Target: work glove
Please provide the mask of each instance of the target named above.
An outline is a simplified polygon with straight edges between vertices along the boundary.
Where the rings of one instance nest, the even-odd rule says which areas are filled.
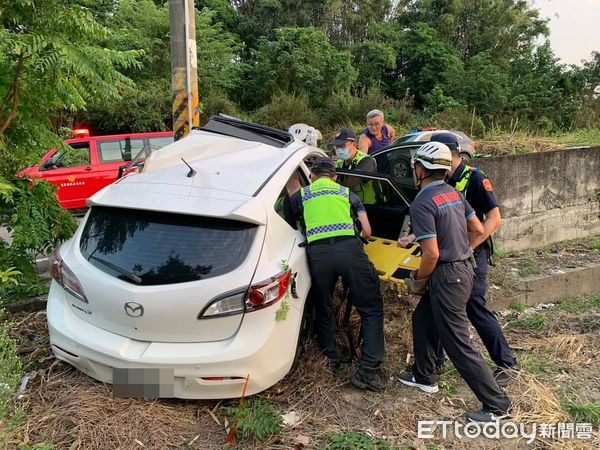
[[[403,279],[410,292],[415,295],[422,296],[426,293],[429,277],[422,279],[416,280],[415,278],[418,270],[414,270],[410,272],[410,278]]]

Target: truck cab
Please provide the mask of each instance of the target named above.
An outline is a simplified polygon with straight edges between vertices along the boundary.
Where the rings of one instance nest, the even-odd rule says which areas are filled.
[[[86,207],[86,200],[95,193],[118,179],[119,168],[130,161],[145,148],[161,148],[173,142],[173,132],[160,132],[138,133],[98,136],[90,136],[89,131],[84,129],[75,129],[73,138],[65,141],[66,146],[61,149],[52,149],[45,154],[39,163],[20,172],[19,176],[32,179],[44,179],[58,187],[57,197],[60,203],[65,209],[74,210]]]

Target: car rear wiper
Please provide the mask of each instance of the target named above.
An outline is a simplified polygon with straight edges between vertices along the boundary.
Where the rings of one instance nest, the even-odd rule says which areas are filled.
[[[142,284],[142,279],[136,275],[110,262],[92,255],[88,260],[93,259],[103,264],[119,273],[138,284]]]

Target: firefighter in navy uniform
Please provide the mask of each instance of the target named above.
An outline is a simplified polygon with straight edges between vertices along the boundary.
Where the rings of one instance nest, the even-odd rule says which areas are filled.
[[[311,168],[311,184],[293,195],[290,199],[295,218],[302,223],[306,238],[308,260],[317,309],[316,325],[319,343],[334,369],[339,363],[339,351],[335,338],[335,322],[332,307],[332,296],[339,277],[351,290],[354,304],[361,318],[362,341],[359,367],[352,377],[353,384],[362,389],[377,391],[384,390],[386,382],[380,370],[384,355],[383,305],[378,274],[364,251],[362,242],[357,235],[354,223],[354,217],[361,223],[363,237],[369,238],[371,231],[367,215],[361,200],[346,187],[336,183],[336,164],[326,156],[315,159]]]
[[[483,223],[484,233],[482,238],[483,242],[475,248],[474,255],[476,263],[474,283],[467,306],[467,314],[485,346],[491,358],[497,366],[494,375],[499,385],[505,386],[510,382],[512,374],[519,370],[516,360],[513,355],[496,316],[487,308],[485,296],[487,288],[487,281],[488,269],[493,251],[492,236],[500,228],[502,221],[500,210],[491,183],[485,174],[477,168],[466,165],[460,157],[460,145],[455,134],[447,132],[440,132],[432,135],[431,142],[440,142],[449,147],[452,153],[452,163],[451,174],[448,183],[464,195],[479,219]],[[441,344],[436,363],[439,372],[444,362],[444,357]],[[401,240],[403,246],[414,240],[414,234]]]
[[[413,341],[415,362],[411,372],[400,374],[396,379],[406,385],[431,393],[438,391],[435,363],[439,341],[455,367],[483,405],[482,410],[470,413],[468,417],[470,421],[485,422],[498,420],[506,416],[511,405],[510,400],[498,384],[486,363],[471,341],[467,313],[467,304],[473,285],[474,276],[472,250],[484,234],[483,227],[470,206],[458,191],[445,182],[451,168],[452,156],[450,149],[442,143],[432,142],[420,147],[413,158],[413,175],[419,192],[410,207],[411,222],[415,236],[421,247],[422,253],[419,269],[412,272],[406,282],[412,293],[422,296],[412,316],[413,328]]]

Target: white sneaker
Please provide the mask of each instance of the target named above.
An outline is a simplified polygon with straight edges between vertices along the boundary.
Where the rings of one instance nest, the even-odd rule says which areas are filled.
[[[439,389],[437,384],[431,385],[421,384],[416,382],[414,377],[412,373],[405,372],[400,374],[395,379],[405,385],[412,387],[416,387],[422,391],[430,394],[437,393]]]

